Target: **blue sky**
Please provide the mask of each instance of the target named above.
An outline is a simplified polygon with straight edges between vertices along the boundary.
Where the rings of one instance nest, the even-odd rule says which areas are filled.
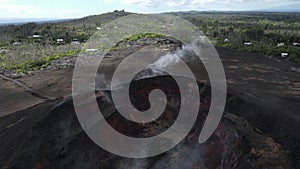
[[[261,9],[290,4],[297,2],[300,2],[300,0],[84,0],[15,0],[0,0],[0,18],[56,18],[54,19],[63,18],[76,18],[94,14],[99,14],[115,10],[124,10],[132,12],[145,13],[152,13],[174,11],[199,10],[242,10]]]

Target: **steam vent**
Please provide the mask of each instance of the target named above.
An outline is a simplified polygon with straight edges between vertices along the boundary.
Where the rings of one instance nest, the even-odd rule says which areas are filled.
[[[169,52],[184,51],[186,55],[183,59],[193,71],[197,80],[199,91],[201,97],[198,115],[196,122],[187,136],[175,147],[163,154],[145,159],[133,159],[121,157],[107,152],[92,141],[83,130],[77,118],[74,108],[71,92],[70,77],[63,78],[60,80],[69,85],[64,88],[65,92],[60,92],[55,86],[61,83],[53,84],[51,90],[60,93],[68,93],[61,97],[54,95],[37,104],[0,118],[0,153],[5,155],[0,156],[0,166],[5,169],[64,169],[68,168],[77,169],[194,169],[285,169],[292,168],[291,155],[296,153],[287,150],[288,145],[283,142],[279,144],[273,136],[268,134],[263,129],[259,129],[241,112],[245,109],[245,114],[253,110],[253,107],[258,107],[256,111],[261,111],[257,103],[248,101],[230,89],[224,114],[218,127],[209,140],[202,144],[197,141],[205,121],[209,120],[207,117],[211,102],[211,88],[203,64],[190,52],[185,50],[184,45],[174,39],[168,38],[153,38],[143,39],[132,42],[120,42],[119,46],[127,45],[126,49],[113,50],[108,53],[103,62],[102,67],[98,70],[95,93],[98,105],[109,125],[119,132],[130,137],[143,138],[152,137],[165,131],[171,126],[176,119],[182,102],[179,89],[173,77],[163,72],[149,68],[139,73],[134,80],[130,82],[130,99],[135,108],[142,111],[150,108],[149,93],[155,89],[160,89],[165,93],[167,100],[167,107],[161,116],[153,122],[141,124],[130,121],[125,118],[117,111],[111,98],[110,79],[113,71],[124,58],[133,52],[145,48],[155,48]],[[36,76],[41,76],[43,72],[38,72],[31,77],[24,77],[23,82]],[[38,91],[47,95],[45,88],[40,87]],[[106,138],[110,142],[110,133],[102,133]],[[49,69],[50,74],[58,70]],[[122,90],[122,84],[115,90]],[[72,75],[69,70],[65,75]],[[55,76],[60,75],[56,72]]]

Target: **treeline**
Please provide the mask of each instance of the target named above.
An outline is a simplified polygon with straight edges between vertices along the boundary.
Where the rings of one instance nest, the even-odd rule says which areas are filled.
[[[115,10],[117,11],[100,15],[96,15],[67,21],[52,23],[29,23],[21,25],[14,25],[0,26],[0,69],[13,69],[19,72],[25,73],[31,70],[36,70],[48,66],[52,60],[64,57],[70,57],[75,56],[81,51],[81,43],[85,43],[93,33],[100,29],[103,24],[129,14],[128,12]]]
[[[33,42],[36,43],[40,43],[44,45],[57,45],[57,39],[63,39],[63,41],[60,45],[64,44],[69,43],[74,40],[81,42],[85,42],[96,30],[96,28],[108,22],[118,18],[129,14],[128,12],[122,11],[116,11],[109,13],[100,15],[96,15],[74,20],[57,23],[45,23],[41,24],[35,23],[29,23],[21,25],[12,25],[0,26],[0,47],[4,47],[12,44],[16,42],[29,43]],[[39,38],[33,38],[33,35],[39,35]]]
[[[216,45],[234,48],[239,50],[260,52],[270,56],[280,57],[282,53],[288,53],[288,59],[296,62],[300,60],[300,47],[295,46],[294,43],[300,43],[300,13],[263,13],[241,12],[179,12],[175,13],[171,13],[188,20],[200,28]],[[40,24],[34,23],[30,23],[22,25],[16,25],[0,26],[0,48],[12,46],[16,41],[25,44],[38,44],[47,47],[71,44],[72,41],[84,42],[99,28],[104,24],[116,19],[131,14],[122,10],[100,15],[95,15],[78,19],[56,23],[46,23]],[[32,38],[34,35],[40,35],[40,38]],[[63,41],[58,43],[57,39],[63,39]],[[245,43],[250,44],[252,45],[245,45]]]
[[[197,13],[194,12],[190,13],[175,13],[178,15],[188,20],[200,28],[216,45],[233,48],[245,51],[259,52],[269,56],[280,57],[282,53],[288,53],[288,57],[286,59],[297,62],[300,62],[300,47],[294,44],[296,43],[300,43],[300,13],[245,13],[209,13],[203,12]]]

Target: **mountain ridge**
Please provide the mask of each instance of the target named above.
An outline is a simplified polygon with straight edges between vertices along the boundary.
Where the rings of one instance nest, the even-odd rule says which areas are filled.
[[[256,10],[254,11],[270,12],[299,12],[300,14],[300,3],[294,3],[294,4],[280,6],[264,9]]]

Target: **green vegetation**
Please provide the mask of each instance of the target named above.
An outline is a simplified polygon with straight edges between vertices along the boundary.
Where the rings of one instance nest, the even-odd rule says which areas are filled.
[[[126,45],[118,44],[116,45],[109,49],[111,50],[108,51],[115,51],[125,49],[127,49],[127,46]]]
[[[128,38],[127,38],[121,41],[123,42],[127,42],[136,41],[140,39],[144,38],[148,39],[146,38],[158,38],[165,37],[167,36],[155,33],[140,33],[142,34],[137,34]]]
[[[300,62],[300,47],[292,44],[300,42],[300,13],[269,13],[235,12],[179,12],[177,13],[172,13],[190,21],[206,34],[216,46],[226,47],[249,52],[258,52],[270,56],[281,58],[281,53],[288,53],[288,60],[295,62]],[[114,12],[98,15],[89,16],[84,18],[54,23],[45,23],[41,24],[35,23],[29,23],[22,25],[12,25],[0,26],[0,68],[5,68],[16,69],[20,72],[26,72],[30,70],[35,70],[47,66],[52,60],[75,55],[80,51],[81,47],[89,38],[93,34],[105,24],[115,19],[131,14],[124,11],[114,11]],[[122,49],[128,47],[121,42],[127,42],[136,41],[142,38],[160,38],[165,36],[154,33],[141,33],[125,39],[111,49],[111,51]],[[82,45],[71,45],[75,41]],[[246,42],[252,45],[245,45]]]
[[[49,55],[39,58],[35,60],[27,60],[23,62],[13,64],[9,65],[1,65],[5,67],[3,68],[10,69],[16,69],[17,71],[17,73],[26,73],[29,71],[42,69],[40,68],[46,68],[51,62],[53,60],[59,59],[65,57],[71,57],[76,55],[80,52],[78,51],[68,51],[65,53],[53,55]]]
[[[119,50],[126,49],[128,48],[126,44],[124,43],[136,41],[141,39],[158,38],[166,37],[166,35],[159,34],[155,33],[139,33],[141,34],[137,34],[129,37],[122,40],[114,46],[112,48],[111,47],[109,51],[114,51]]]
[[[140,33],[124,39],[121,41],[116,45],[109,50],[112,51],[113,51],[125,49],[127,48],[127,45],[124,44],[125,41],[125,43],[127,42],[131,42],[136,41],[141,39],[158,38],[166,37],[165,35],[154,33]]]
[[[216,46],[226,47],[236,49],[243,51],[256,52],[262,53],[268,56],[281,57],[281,53],[288,53],[289,55],[288,60],[295,62],[300,62],[300,47],[292,44],[296,43],[300,43],[300,13],[266,13],[244,12],[188,12],[186,13],[172,13],[188,20],[197,26],[214,42]],[[245,42],[251,43],[251,45],[244,45]]]
[[[29,23],[21,25],[10,25],[0,26],[0,49],[10,51],[8,52],[0,52],[0,69],[6,68],[7,69],[15,69],[19,72],[25,73],[31,70],[36,70],[48,66],[52,60],[59,59],[65,57],[69,57],[77,55],[81,49],[81,47],[98,28],[102,25],[120,17],[130,14],[124,11],[113,11],[115,12],[100,15],[96,15],[62,22],[52,23],[44,23],[40,24],[36,23]],[[79,45],[72,45],[73,40],[82,44]]]

